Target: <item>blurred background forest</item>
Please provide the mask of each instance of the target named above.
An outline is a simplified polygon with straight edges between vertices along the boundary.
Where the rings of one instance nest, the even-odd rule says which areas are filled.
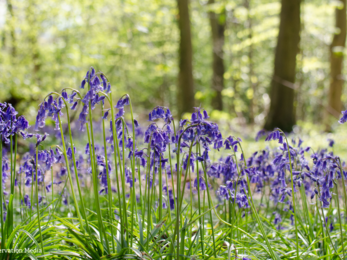
[[[192,111],[192,106],[201,106],[209,112],[213,119],[257,129],[279,127],[289,132],[294,125],[307,123],[321,125],[321,129],[332,131],[338,126],[337,119],[347,101],[346,90],[343,86],[347,62],[343,63],[343,58],[346,54],[345,44],[346,34],[346,0],[205,0],[100,0],[96,1],[86,0],[0,0],[0,101],[12,103],[21,112],[34,122],[39,102],[48,92],[66,87],[78,88],[87,70],[92,66],[106,74],[113,87],[115,100],[125,93],[131,94],[137,113],[146,113],[158,105],[170,107],[174,115],[180,117]]]

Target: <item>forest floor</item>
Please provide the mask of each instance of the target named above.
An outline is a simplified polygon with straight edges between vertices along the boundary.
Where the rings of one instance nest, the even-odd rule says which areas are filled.
[[[303,141],[303,146],[307,147],[307,146],[311,147],[314,152],[328,147],[329,139],[334,140],[334,144],[331,150],[336,154],[340,156],[343,161],[347,161],[347,146],[345,141],[347,141],[347,126],[343,125],[337,124],[333,126],[333,133],[328,133],[324,132],[324,126],[316,124],[298,121],[296,126],[294,127],[294,131],[288,136],[288,140],[294,139],[297,141],[300,137]],[[242,140],[242,145],[247,157],[249,157],[252,153],[266,148],[267,146],[271,148],[278,146],[277,142],[264,142],[265,137],[263,137],[258,141],[255,140],[257,133],[261,128],[259,126],[253,127],[248,126],[246,127],[241,126],[238,124],[233,124],[232,128],[224,131],[227,132],[232,132],[235,137],[240,137]]]

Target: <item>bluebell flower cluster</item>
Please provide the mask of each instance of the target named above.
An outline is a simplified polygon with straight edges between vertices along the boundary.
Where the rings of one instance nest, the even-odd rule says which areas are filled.
[[[333,199],[335,185],[347,177],[343,162],[340,168],[340,158],[333,154],[334,140],[328,139],[326,146],[331,148],[314,151],[305,145],[300,138],[294,138],[287,143],[287,136],[279,129],[269,132],[262,130],[256,135],[256,141],[266,135],[266,141],[278,141],[275,148],[268,148],[249,154],[244,154],[242,148],[242,139],[234,136],[223,137],[218,125],[210,121],[208,113],[200,107],[196,107],[190,118],[175,122],[169,108],[157,106],[148,114],[150,123],[146,129],[140,127],[136,120],[132,123],[125,120],[127,107],[131,101],[128,95],[122,96],[114,106],[110,104],[111,108],[104,108],[105,96],[110,97],[111,86],[104,74],[96,72],[92,67],[81,82],[81,86],[84,96],[74,89],[70,95],[65,89],[61,94],[51,93],[40,106],[36,119],[35,130],[45,127],[47,117],[51,117],[55,122],[57,131],[61,126],[60,117],[64,108],[79,109],[79,122],[81,126],[77,131],[79,135],[89,119],[93,122],[87,126],[94,131],[94,139],[89,140],[82,153],[79,149],[80,142],[74,144],[72,138],[66,145],[60,135],[64,150],[58,147],[42,150],[42,144],[49,134],[27,134],[28,123],[24,117],[17,117],[17,113],[11,105],[0,103],[0,132],[3,141],[8,143],[12,135],[19,134],[25,138],[36,136],[36,150],[21,157],[16,173],[15,185],[19,188],[22,183],[23,193],[21,199],[22,211],[31,210],[36,203],[30,193],[33,185],[37,183],[39,187],[38,206],[47,205],[51,200],[49,193],[59,194],[63,205],[69,207],[74,189],[64,188],[59,184],[80,181],[84,192],[88,192],[96,180],[95,196],[106,195],[112,200],[112,192],[120,197],[114,200],[120,206],[139,206],[134,210],[110,207],[108,214],[120,222],[131,213],[141,210],[160,209],[174,210],[178,206],[175,188],[179,183],[194,196],[203,194],[203,203],[209,202],[210,193],[219,201],[218,209],[231,205],[229,210],[241,217],[247,216],[253,207],[251,195],[261,198],[259,212],[264,207],[263,196],[274,209],[268,217],[278,230],[291,229],[287,223],[294,224],[294,216],[293,197],[300,192],[300,196],[306,195],[310,203],[317,202],[320,208],[331,208]],[[4,210],[3,219],[8,218],[7,204],[9,199],[9,193],[6,189],[11,173],[9,158],[5,151],[2,164],[2,183],[5,188]],[[325,226],[332,232],[337,219],[329,215],[331,211],[322,211]],[[89,114],[99,104],[104,112],[97,117],[89,118]],[[109,131],[104,142],[100,143],[100,135],[104,136],[104,120],[109,120]],[[144,205],[139,193],[144,187],[150,203]],[[340,123],[347,121],[347,112],[344,111]],[[158,198],[157,190],[163,195]],[[62,211],[70,209],[63,206]],[[157,215],[153,219],[160,221]],[[49,131],[50,137],[55,135]],[[115,116],[110,121],[110,115]],[[134,134],[132,127],[135,124]],[[103,196],[102,203],[106,201]],[[246,260],[251,258],[242,257]]]
[[[107,80],[107,79],[103,73],[96,73],[94,68],[93,67],[87,72],[85,78],[82,80],[80,88],[84,89],[87,82],[89,87],[87,92],[81,101],[83,105],[82,111],[79,116],[80,125],[80,129],[82,132],[87,121],[88,109],[89,105],[92,110],[94,110],[97,104],[101,103],[104,104],[105,96],[100,94],[100,92],[107,94],[111,92],[111,84]],[[76,107],[77,103],[75,102],[71,109],[73,109]],[[106,112],[104,116],[106,119],[107,115]]]
[[[169,108],[163,107],[157,106],[159,107],[154,108],[150,114],[149,115],[149,121],[153,121],[160,118],[164,120],[167,124],[171,124],[172,120],[173,122],[173,117]]]
[[[18,112],[15,110],[11,104],[4,103],[0,103],[0,133],[1,139],[4,143],[9,144],[10,142],[10,136],[14,136],[16,134],[20,134],[24,139],[32,137],[32,134],[26,132],[27,128],[28,130],[29,125],[28,121],[22,116],[17,117]]]
[[[63,114],[61,110],[65,107],[65,104],[63,100],[63,97],[59,96],[55,99],[54,99],[52,95],[49,95],[46,102],[45,100],[40,106],[36,117],[35,130],[37,131],[45,126],[46,120],[47,117],[51,117],[55,122],[55,130],[60,130],[59,122],[59,118],[58,115],[62,117]]]

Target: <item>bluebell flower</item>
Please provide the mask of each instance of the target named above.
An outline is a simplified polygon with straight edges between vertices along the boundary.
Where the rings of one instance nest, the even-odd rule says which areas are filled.
[[[329,226],[329,230],[331,233],[334,229],[334,226],[332,222],[330,222]]]
[[[266,138],[265,141],[278,140],[279,140],[281,135],[280,131],[276,130],[275,130],[271,132],[270,133]]]
[[[62,97],[57,97],[55,101],[51,95],[48,97],[48,101],[45,101],[41,103],[38,113],[36,117],[35,129],[37,132],[39,128],[43,128],[45,125],[45,121],[47,117],[51,117],[55,122],[56,125],[55,130],[59,130],[59,124],[58,113],[60,116],[63,115],[61,111],[64,107],[65,105],[63,101]]]
[[[153,121],[157,119],[164,119],[164,121],[168,124],[169,124],[173,121],[173,117],[169,108],[158,106],[157,105],[149,114],[149,121]]]
[[[26,194],[24,197],[24,203],[29,209],[31,207],[31,203],[30,200],[29,195]]]
[[[281,223],[282,221],[281,215],[279,213],[275,212],[273,214],[275,215],[274,222],[275,225],[277,225]]]
[[[40,144],[40,143],[44,141],[48,135],[46,132],[44,135],[36,134],[36,140],[37,138],[36,146],[37,148]]]
[[[72,106],[70,108],[71,110],[75,110],[78,104],[77,100],[76,102],[74,102]]]
[[[66,91],[64,90],[63,89],[61,96],[62,94],[62,96],[66,101],[68,99],[68,95]]]
[[[172,190],[169,190],[169,198],[170,210],[174,210],[175,208],[175,200]]]
[[[258,142],[261,137],[266,135],[266,131],[262,129],[263,130],[260,130],[257,134],[255,138],[256,142],[257,140]]]
[[[335,143],[333,139],[328,139],[327,142],[328,140],[329,147],[333,147],[334,143]]]
[[[119,109],[121,108],[125,108],[123,107],[130,104],[129,96],[127,95],[124,96],[119,100],[118,101],[115,107],[115,108]]]
[[[337,121],[341,124],[344,124],[347,120],[347,110],[341,112],[342,114],[342,119],[341,117],[339,121]]]
[[[109,115],[109,110],[107,110],[104,114],[102,118],[103,119],[107,119],[108,113]]]
[[[26,130],[28,129],[29,125],[27,120],[22,116],[16,117],[18,113],[12,106],[11,104],[4,103],[0,103],[0,135],[3,142],[7,144],[10,143],[10,136],[12,136],[16,134],[21,134],[24,139],[32,137],[32,135],[27,133]]]

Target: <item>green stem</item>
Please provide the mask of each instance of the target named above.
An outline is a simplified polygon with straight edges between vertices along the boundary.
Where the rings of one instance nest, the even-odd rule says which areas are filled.
[[[18,142],[17,138],[17,134],[15,134],[14,137],[14,143],[15,147],[14,152],[13,158],[14,156],[13,167],[13,196],[15,196],[15,188],[16,170],[16,164],[17,146]],[[14,225],[14,213],[13,206],[14,208],[14,203],[13,201],[11,212],[12,210],[11,222],[12,226],[11,227],[11,233],[12,233]],[[19,196],[19,204],[21,199]],[[12,247],[12,244],[11,245]]]
[[[33,196],[34,192],[34,175],[32,172],[31,177],[32,177],[31,182],[31,187],[30,202],[30,222],[31,220],[33,208],[33,198],[34,194]]]
[[[211,207],[211,198],[209,190],[208,180],[207,175],[207,167],[206,160],[204,160],[204,166],[202,162],[201,163],[203,167],[205,181],[206,183],[206,189],[208,197],[208,205],[210,209]],[[212,233],[212,237],[214,253],[214,257],[217,257],[216,254],[215,238],[214,231],[213,220],[212,216],[212,212],[211,211],[209,212],[210,218],[210,222]],[[199,149],[199,155],[201,151]]]
[[[51,168],[51,179],[52,185],[51,189],[52,195],[52,203],[54,200],[54,173],[52,165]]]
[[[20,211],[21,221],[23,221],[22,203],[22,189],[21,191],[22,176],[20,172],[18,175],[19,179],[18,181],[19,197],[19,207]]]
[[[121,243],[122,249],[124,246],[123,236],[124,232],[124,225],[125,223],[122,210],[122,201],[121,197],[119,181],[118,168],[118,164],[121,160],[120,159],[120,154],[119,147],[118,138],[116,130],[115,119],[113,104],[112,97],[112,93],[113,92],[109,93],[109,100],[111,108],[112,124],[112,134],[113,138],[114,154],[114,158],[115,168],[117,187],[117,191],[119,207],[119,213],[121,229]],[[120,166],[120,175],[122,175],[122,169]],[[118,162],[117,160],[117,154],[118,156]]]
[[[159,170],[158,174],[159,180],[159,217],[158,224],[162,219],[162,187],[163,189],[162,182],[162,176],[161,161],[161,157],[160,155],[159,164]]]
[[[344,173],[342,167],[341,161],[340,158],[338,158],[339,162],[340,174],[341,172],[342,180],[342,185],[343,189],[344,201],[345,206],[344,211],[345,209],[345,214],[347,214],[347,197],[346,186]]]
[[[336,255],[341,259],[341,258],[338,254],[331,237],[330,233],[328,229],[328,222],[330,221],[327,221],[325,222],[325,218],[323,208],[322,202],[319,204],[321,204],[321,208],[323,220],[325,223],[326,233],[328,235],[329,239],[330,242],[332,247],[334,250]],[[318,183],[317,184],[318,192],[318,196],[320,196],[320,189]],[[329,220],[328,215],[329,217],[329,211],[327,214],[327,219]]]
[[[18,142],[18,138],[16,133],[14,136],[15,141],[14,139],[14,143],[15,144],[14,155],[13,170],[14,174],[13,185],[15,185],[16,173],[16,164],[17,160],[16,159],[17,152]],[[13,188],[13,192],[15,192],[14,187]]]
[[[177,247],[176,256],[177,260],[181,259],[180,258],[179,241],[180,217],[180,206],[181,196],[181,182],[180,161],[180,147],[181,139],[185,131],[186,131],[190,128],[197,126],[197,124],[195,124],[187,127],[181,134],[178,141],[177,148],[177,153],[176,157],[177,163],[177,201],[176,220],[176,227],[175,232],[173,238],[174,241],[177,234],[176,247]]]
[[[198,207],[199,217],[201,214],[201,206],[200,189],[200,180],[199,163],[197,159],[196,161],[197,179],[197,184],[198,202]],[[199,228],[201,231],[200,239],[201,245],[202,257],[204,257],[204,240],[203,242],[204,236],[204,226],[200,217],[199,219]],[[197,143],[196,146],[196,156],[198,155],[199,151],[199,143]]]
[[[123,211],[125,223],[126,230],[125,228],[125,235],[127,241],[129,237],[128,226],[127,206],[126,200],[125,187],[125,174],[126,170],[125,165],[125,123],[126,122],[122,121],[122,163],[123,171],[121,174],[122,187],[123,205]]]
[[[105,120],[104,119],[102,120],[103,132],[104,149],[105,159],[105,163],[107,178],[108,199],[109,213],[109,223],[112,223],[113,220],[112,207],[113,200],[112,195],[112,191],[110,177],[108,165],[107,145],[106,142],[105,124]],[[116,252],[114,240],[114,230],[112,226],[113,225],[110,226],[111,232],[111,238],[113,250],[113,254],[114,253]],[[103,104],[101,103],[102,114],[104,114]]]
[[[152,136],[151,136],[148,144],[147,155],[147,161],[146,180],[146,184],[147,200],[147,240],[150,236],[151,218],[151,214],[150,195],[150,166],[151,160],[150,143],[151,145]],[[149,243],[147,243],[146,246],[147,252],[149,248]],[[146,197],[146,194],[145,195]]]
[[[335,183],[336,191],[336,200],[338,208],[339,224],[340,233],[341,239],[341,244],[343,252],[343,259],[346,259],[345,252],[344,242],[344,238],[342,229],[341,212],[340,208],[339,197],[338,185],[339,184]]]
[[[300,260],[299,255],[299,241],[297,223],[297,218],[295,204],[295,195],[293,175],[292,167],[292,163],[290,149],[289,143],[285,134],[282,130],[280,130],[283,134],[285,138],[287,146],[287,151],[288,153],[290,170],[291,178],[292,197],[293,211],[294,220],[295,224],[296,244],[296,250],[297,260]]]
[[[180,189],[181,181],[180,162],[180,147],[181,139],[184,133],[185,132],[189,129],[194,127],[198,125],[199,124],[195,124],[189,126],[185,129],[183,131],[180,135],[178,140],[176,153],[177,153],[176,157],[177,163],[177,200],[176,207],[177,205],[176,216],[176,222],[175,231],[173,237],[173,242],[175,239],[177,233],[177,241],[176,239],[177,249],[176,254],[177,260],[179,260],[179,238],[180,218],[180,205],[179,207],[180,201],[180,195],[181,191]],[[175,245],[171,244],[170,249],[170,254],[171,254],[169,258],[171,260],[173,253],[174,246]]]
[[[89,141],[91,139],[92,142],[89,142],[90,150],[91,163],[92,173],[92,179],[94,195],[95,210],[97,211],[98,225],[99,226],[100,242],[103,243],[103,238],[105,234],[105,233],[103,225],[101,212],[100,207],[99,195],[98,188],[98,178],[96,170],[95,151],[94,140],[93,133],[92,128],[93,130],[92,123],[90,126],[90,130],[88,124],[86,124],[87,132]],[[89,112],[90,120],[90,124],[91,122],[91,108]],[[107,241],[107,246],[109,246]]]
[[[52,94],[56,95],[61,98],[62,101],[64,102],[67,116],[67,120],[69,135],[72,153],[72,157],[73,161],[75,175],[79,196],[81,201],[82,213],[84,220],[85,220],[88,233],[91,235],[90,229],[89,228],[88,219],[86,214],[85,205],[80,186],[79,178],[78,174],[76,161],[75,156],[73,139],[72,138],[72,134],[70,120],[69,111],[69,107],[66,101],[59,93],[55,92],[52,92],[48,95],[52,95]],[[80,93],[77,90],[69,88],[65,88],[65,89],[69,89],[77,93],[81,99]],[[61,122],[60,115],[58,115],[59,119],[59,123],[60,125],[62,138],[63,138],[63,134],[61,126]],[[82,231],[84,229],[82,225],[81,227]],[[52,199],[53,197],[53,189],[52,191]],[[52,186],[53,188],[53,184],[52,182]],[[53,172],[52,175],[53,177]],[[53,178],[52,181],[53,183]]]
[[[41,243],[42,255],[44,255],[44,250],[42,234],[41,226],[40,221],[40,217],[39,202],[38,185],[38,148],[36,148],[36,163],[35,167],[36,175],[35,183],[36,193],[36,201],[37,206],[38,224],[39,228]]]
[[[166,198],[167,214],[169,219],[169,223],[171,223],[172,219],[170,207],[169,197],[168,182],[167,172],[165,170],[165,175],[166,187],[167,191]],[[170,225],[171,231],[173,231],[172,226],[173,225]]]
[[[76,211],[79,221],[81,229],[83,230],[83,223],[81,215],[79,209],[75,193],[70,169],[67,154],[64,136],[62,124],[61,119],[59,113],[58,114],[58,118],[61,135],[63,150],[64,157],[68,174],[69,181],[74,202]]]
[[[326,239],[325,237],[323,225],[322,218],[320,214],[318,203],[318,198],[316,198],[316,210],[317,216],[319,219],[320,224],[321,228],[322,236],[322,252],[324,256],[325,252],[325,243],[326,245],[325,239]],[[323,215],[323,219],[324,221],[324,217]]]
[[[72,138],[72,133],[71,129],[69,111],[68,106],[64,98],[62,98],[65,104],[66,111],[67,117],[67,121],[69,134],[70,142],[72,153],[72,157],[74,168],[75,176],[78,192],[80,199],[82,211],[82,215],[86,223],[86,227],[89,234],[90,236],[91,234],[89,228],[88,219],[86,214],[85,205],[85,204],[81,190],[78,173],[76,161],[75,156],[73,139]],[[83,231],[83,226],[81,228]]]
[[[177,192],[176,219],[176,227],[175,231],[177,235],[177,239],[176,243],[177,250],[176,259],[179,260],[180,258],[180,253],[179,246],[180,248],[179,242],[180,236],[179,238],[180,220],[180,209],[179,205],[181,189],[181,182],[180,163],[180,142],[178,142],[177,149],[177,154],[176,158],[177,162]]]
[[[15,176],[13,168],[13,138],[11,134],[10,139],[10,180],[11,178],[10,187],[10,193],[14,198],[14,180]],[[8,214],[7,219],[8,224],[7,231],[7,236],[9,237],[13,229],[13,204],[15,203],[11,203],[10,208],[8,211],[10,214]]]
[[[92,116],[91,101],[89,100],[88,106],[89,120],[90,132],[90,136],[92,141],[92,145],[90,150],[92,157],[91,163],[93,175],[93,185],[95,200],[95,207],[97,212],[99,231],[100,229],[100,240],[102,244],[103,242],[103,236],[105,236],[107,250],[110,251],[107,236],[103,225],[101,207],[100,209],[100,204],[98,188],[98,182],[97,169],[96,171],[97,165],[96,161],[95,148],[94,136],[93,127]],[[88,81],[88,90],[90,91],[91,86],[90,83],[90,79],[91,71],[89,72]]]
[[[132,127],[133,135],[133,150],[131,163],[132,169],[132,179],[133,185],[132,192],[133,190],[132,199],[133,199],[132,204],[132,209],[131,234],[133,234],[134,213],[134,205],[136,204],[135,185],[135,150],[136,148],[135,143],[136,139],[135,132],[135,126],[133,112],[132,103],[131,99],[129,95],[127,95],[129,99],[129,103],[131,118]],[[131,241],[130,245],[132,248],[133,244],[133,235],[131,235]]]
[[[253,213],[255,217],[262,235],[265,241],[269,251],[270,255],[273,259],[279,259],[277,255],[274,252],[271,246],[267,237],[262,223],[259,217],[256,209],[254,205],[253,196],[252,198],[250,183],[248,174],[246,174],[246,177],[248,189],[248,194],[251,204],[252,213]],[[245,156],[244,152],[240,143],[238,143],[242,153],[244,162],[245,169],[247,169],[247,165]]]
[[[0,136],[0,178],[0,209],[1,227],[1,243],[0,247],[1,249],[5,248],[5,240],[4,229],[3,212],[3,207],[2,205],[4,200],[3,197],[3,191],[2,166],[3,162],[2,153],[2,136]]]

